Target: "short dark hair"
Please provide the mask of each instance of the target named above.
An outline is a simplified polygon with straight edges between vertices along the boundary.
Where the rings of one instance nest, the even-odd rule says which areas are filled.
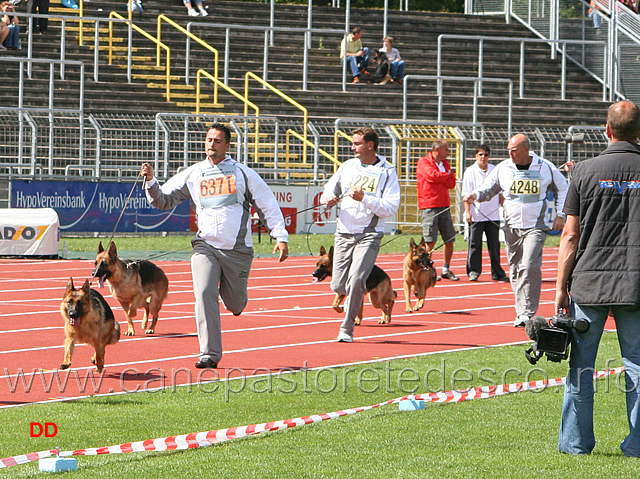
[[[490,148],[489,146],[485,144],[482,144],[477,147],[475,152],[476,154],[481,151],[483,151],[490,155]]]
[[[374,151],[377,151],[379,143],[379,138],[377,132],[373,128],[367,127],[361,127],[352,131],[352,136],[358,134],[362,136],[364,141],[367,142],[371,141],[374,142]]]
[[[216,130],[224,132],[225,138],[225,142],[230,144],[231,140],[231,132],[230,128],[225,125],[221,123],[215,122],[217,123],[213,123],[209,128],[208,131],[212,130]]]
[[[362,32],[362,28],[359,26],[354,26],[351,31],[352,34],[357,34]]]
[[[611,105],[608,110],[607,121],[611,134],[615,139],[624,141],[637,142],[640,131],[640,111],[634,103],[629,101],[620,101]]]

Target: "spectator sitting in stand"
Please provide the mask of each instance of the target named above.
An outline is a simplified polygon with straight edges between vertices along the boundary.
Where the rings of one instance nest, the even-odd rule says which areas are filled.
[[[9,27],[1,21],[0,22],[0,50],[4,50],[8,49],[3,45],[5,39],[6,39],[10,32],[9,31]]]
[[[366,71],[370,53],[369,47],[364,47],[361,40],[362,34],[362,27],[356,26],[352,28],[352,33],[347,35],[341,42],[341,54],[340,52],[341,63],[346,60],[352,74],[353,79],[353,83],[360,83],[360,74]]]
[[[202,0],[193,0],[193,6],[191,0],[183,0],[183,2],[188,11],[188,16],[207,16],[208,14],[203,5]],[[198,10],[198,11],[194,8],[194,4]]]
[[[591,0],[589,6],[590,4],[590,8],[588,10],[588,15],[592,20],[594,29],[598,29],[601,25],[601,21],[602,21],[598,12],[600,10],[596,1],[595,0]]]
[[[18,17],[15,14],[15,7],[8,1],[4,1],[0,6],[0,10],[1,14],[0,19],[0,49],[7,49],[16,50],[20,48],[20,43],[19,36],[20,30]]]
[[[401,57],[398,49],[393,47],[394,38],[390,36],[388,36],[383,38],[383,43],[384,47],[381,50],[385,52],[390,63],[390,72],[391,82],[401,84],[405,75],[405,61]]]

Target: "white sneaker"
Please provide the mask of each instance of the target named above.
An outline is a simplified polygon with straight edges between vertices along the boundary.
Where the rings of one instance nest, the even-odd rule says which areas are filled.
[[[523,314],[516,317],[514,321],[514,327],[524,327],[527,320],[528,321],[530,319],[528,316]]]
[[[208,16],[208,14],[206,10],[204,9],[200,9],[199,11],[201,16]]]
[[[4,45],[0,44],[0,50],[7,50],[7,49]]]
[[[352,343],[353,341],[353,336],[341,330],[337,338],[337,341],[340,342]]]
[[[189,9],[188,11],[188,15],[191,16],[199,16],[198,11],[197,13],[195,9]]]

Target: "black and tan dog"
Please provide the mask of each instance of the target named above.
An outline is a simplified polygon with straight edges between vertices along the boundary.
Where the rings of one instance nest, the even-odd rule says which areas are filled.
[[[95,261],[94,277],[98,277],[100,288],[107,280],[111,293],[123,308],[128,324],[128,329],[124,334],[128,336],[135,335],[134,327],[132,319],[137,313],[137,309],[144,308],[144,314],[141,326],[146,334],[154,334],[159,312],[168,293],[168,280],[164,272],[152,262],[146,260],[126,262],[118,257],[116,246],[112,241],[108,251],[104,250],[101,241]],[[149,317],[153,318],[151,324],[148,328]]]
[[[427,289],[436,285],[437,277],[436,271],[434,267],[424,239],[417,245],[412,237],[410,240],[410,250],[403,261],[403,273],[404,291],[406,306],[406,312],[416,311],[422,308],[424,304]],[[412,289],[417,299],[415,306],[411,309],[411,296],[410,296]]]
[[[63,362],[58,368],[63,369],[70,368],[75,342],[87,343],[96,349],[91,361],[95,365],[97,372],[101,373],[104,368],[105,346],[117,343],[120,338],[120,326],[115,320],[112,310],[103,297],[99,292],[91,288],[88,279],[80,289],[74,289],[73,278],[70,278],[60,307],[61,314],[65,322],[64,329],[66,337],[64,345],[64,357]]]
[[[385,85],[390,81],[390,63],[386,54],[384,51],[377,51],[372,63],[376,64],[376,70],[372,73],[365,73],[361,74],[360,79],[361,82],[376,83],[374,84]]]
[[[382,316],[378,324],[390,324],[392,311],[397,294],[392,288],[391,281],[388,275],[380,268],[374,265],[373,269],[366,281],[366,290],[373,306],[382,311]],[[320,251],[320,256],[316,264],[316,268],[312,274],[317,281],[322,281],[332,275],[334,246],[331,246],[328,253],[322,245]],[[344,309],[341,305],[345,298],[345,295],[336,294],[332,306],[335,311],[343,313]],[[363,305],[362,305],[355,321],[356,326],[361,323],[363,315]]]

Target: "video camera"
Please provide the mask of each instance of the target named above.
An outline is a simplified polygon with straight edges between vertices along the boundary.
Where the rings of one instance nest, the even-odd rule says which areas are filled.
[[[534,365],[546,354],[548,360],[554,362],[559,362],[568,358],[569,353],[570,339],[569,331],[574,330],[580,333],[588,331],[590,324],[586,319],[576,319],[569,317],[565,312],[561,311],[551,318],[551,327],[545,318],[541,316],[535,316],[525,323],[525,331],[529,338],[536,342],[530,348],[525,351],[525,356],[530,363]]]

